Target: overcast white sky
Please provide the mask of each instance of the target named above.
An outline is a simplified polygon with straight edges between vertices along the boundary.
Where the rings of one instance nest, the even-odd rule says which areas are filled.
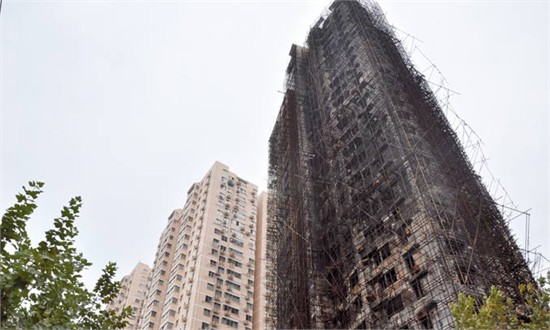
[[[29,228],[36,242],[71,196],[81,195],[84,201],[77,246],[94,264],[85,279],[92,284],[107,261],[116,261],[120,265],[119,276],[130,271],[139,260],[152,264],[160,234],[172,209],[183,206],[186,191],[217,160],[229,165],[234,172],[265,189],[267,176],[268,138],[281,101],[285,68],[291,43],[302,44],[309,29],[329,1],[14,1],[4,0],[1,19],[1,210],[11,205],[21,186],[31,179],[47,182],[38,210]],[[451,99],[454,108],[482,138],[489,165],[521,209],[531,209],[531,247],[540,246],[539,251],[549,256],[548,192],[549,152],[549,8],[548,1],[381,1],[381,6],[391,24],[423,41],[417,45],[444,74],[452,89],[461,93]],[[511,224],[523,244],[523,217]]]

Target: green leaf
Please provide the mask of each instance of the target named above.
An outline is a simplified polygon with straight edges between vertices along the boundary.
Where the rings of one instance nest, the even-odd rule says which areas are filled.
[[[100,290],[88,291],[81,281],[81,272],[91,264],[74,246],[74,239],[78,234],[78,230],[74,223],[79,214],[82,201],[79,195],[69,201],[69,206],[62,207],[61,218],[54,219],[53,228],[45,232],[46,239],[33,248],[27,233],[26,224],[37,207],[35,201],[42,191],[43,182],[29,182],[29,188],[23,186],[23,193],[16,195],[16,203],[7,209],[2,217],[0,241],[2,258],[0,280],[0,328],[75,328],[114,329],[123,328],[128,323],[124,320],[129,314],[106,311],[101,303],[111,301],[118,294],[120,283],[112,280],[117,269],[115,263],[109,263],[98,281]],[[7,250],[10,245],[13,249]]]

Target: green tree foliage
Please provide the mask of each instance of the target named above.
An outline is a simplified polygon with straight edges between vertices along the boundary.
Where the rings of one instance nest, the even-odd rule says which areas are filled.
[[[550,329],[550,271],[546,278],[540,277],[538,287],[533,284],[522,285],[518,288],[523,296],[525,303],[520,305],[514,304],[512,300],[506,297],[504,293],[493,286],[481,305],[476,308],[475,298],[460,293],[457,302],[451,304],[451,311],[456,323],[457,329]]]
[[[26,228],[27,223],[37,206],[36,201],[42,190],[44,184],[40,182],[29,182],[28,187],[23,187],[23,193],[16,195],[17,202],[6,210],[2,217],[0,241],[1,254],[0,303],[0,328],[52,328],[117,329],[125,327],[127,323],[126,318],[131,315],[131,309],[127,307],[119,314],[105,309],[105,305],[112,301],[119,292],[121,283],[113,280],[116,270],[116,263],[110,263],[106,266],[93,291],[87,289],[81,279],[83,270],[92,265],[74,246],[78,230],[75,225],[82,203],[81,197],[71,198],[68,206],[63,207],[60,216],[54,220],[53,228],[45,232],[45,239],[36,245],[31,244]]]

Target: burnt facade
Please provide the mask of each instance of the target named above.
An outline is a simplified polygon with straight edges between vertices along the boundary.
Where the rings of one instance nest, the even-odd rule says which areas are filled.
[[[310,31],[305,47],[292,45],[287,71],[286,94],[270,139],[270,198],[268,212],[268,267],[274,270],[268,277],[268,322],[275,328],[450,328],[453,324],[448,305],[462,292],[481,297],[492,284],[518,299],[517,285],[532,280],[532,276],[497,206],[473,168],[423,76],[413,67],[377,5],[369,1],[336,1]]]

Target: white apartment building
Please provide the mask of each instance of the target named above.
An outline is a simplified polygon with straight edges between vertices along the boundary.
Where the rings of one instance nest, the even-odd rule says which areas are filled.
[[[147,265],[141,262],[139,262],[131,272],[122,278],[121,283],[121,289],[118,295],[107,308],[119,312],[125,307],[130,306],[133,313],[131,317],[127,319],[129,322],[125,330],[131,330],[138,329],[138,325],[141,321],[142,311],[146,294],[147,286],[151,277],[151,268]]]
[[[140,329],[145,330],[166,329],[236,329],[251,330],[253,326],[257,211],[258,188],[230,171],[227,165],[216,162],[202,180],[192,185],[188,192],[187,200],[183,208],[173,211],[161,236],[153,268],[152,278],[149,286]]]

